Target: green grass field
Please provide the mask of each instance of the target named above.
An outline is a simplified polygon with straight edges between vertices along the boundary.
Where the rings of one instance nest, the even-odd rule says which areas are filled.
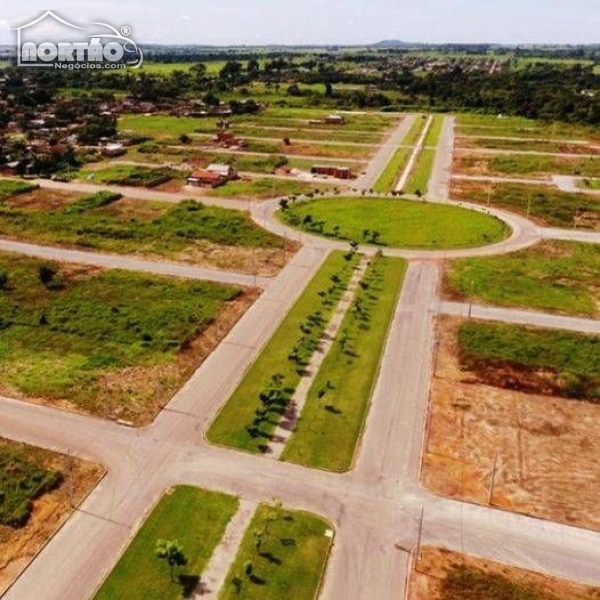
[[[28,193],[36,189],[38,186],[29,183],[25,181],[12,179],[0,179],[0,204],[9,197]]]
[[[559,394],[571,398],[600,402],[600,336],[594,336],[554,330],[528,328],[518,325],[491,323],[466,322],[461,325],[458,334],[459,353],[462,367],[484,373],[489,370],[507,365],[522,370],[542,370],[550,375],[548,379]]]
[[[69,265],[60,265],[8,254],[0,254],[0,347],[1,393],[67,401],[86,411],[102,415],[113,413],[133,419],[144,413],[149,402],[154,402],[159,386],[164,395],[176,391],[186,374],[175,368],[178,355],[210,324],[226,303],[238,297],[241,290],[232,286],[183,280],[119,271],[102,271]],[[122,384],[117,382],[118,376],[124,373]],[[127,378],[126,373],[137,374],[136,378]]]
[[[181,171],[164,168],[153,168],[114,163],[110,166],[97,170],[82,170],[78,175],[78,179],[100,185],[117,185],[146,187],[150,188],[155,187],[172,179],[183,179],[187,175]]]
[[[582,183],[582,188],[584,189],[595,190],[600,190],[600,179],[585,179]]]
[[[326,534],[330,527],[323,519],[305,512],[287,510],[276,507],[261,505],[253,519],[241,545],[223,588],[219,596],[219,600],[236,600],[242,598],[246,600],[314,600],[317,596],[332,540]]]
[[[0,437],[0,525],[15,527],[23,527],[27,522],[33,508],[33,502],[38,498],[57,487],[62,482],[62,475],[58,472],[44,468],[36,449],[21,446],[4,440]]]
[[[436,156],[436,150],[428,148],[424,148],[420,154],[413,170],[409,178],[404,192],[408,194],[425,195],[429,186],[429,182],[433,168],[434,163]]]
[[[94,597],[95,600],[177,600],[191,596],[215,548],[221,540],[227,525],[238,509],[239,503],[237,499],[226,495],[186,486],[182,486],[169,491],[160,501],[141,528],[117,564]],[[180,541],[189,564],[182,568],[176,568],[173,583],[167,565],[155,557],[156,544],[159,539]]]
[[[591,154],[598,153],[588,145],[567,143],[560,141],[551,141],[531,139],[526,140],[522,140],[507,138],[477,138],[469,139],[467,144],[465,138],[459,138],[457,142],[460,146],[466,146],[477,148],[481,148],[507,150],[512,150],[516,153],[523,151],[529,151],[553,153],[580,154]]]
[[[546,241],[534,247],[504,256],[461,259],[452,263],[446,275],[446,290],[451,296],[463,299],[470,298],[477,301],[500,306],[528,308],[596,318],[600,313],[597,283],[600,279],[600,247],[596,245],[554,241]]]
[[[345,471],[351,467],[367,413],[389,327],[393,316],[407,264],[401,259],[375,257],[366,273],[352,308],[346,315],[334,344],[325,359],[308,394],[307,401],[296,430],[286,446],[281,459],[312,467],[336,471]]]
[[[583,158],[567,159],[554,157],[523,154],[505,155],[492,157],[488,156],[470,154],[460,156],[460,172],[467,174],[481,174],[483,168],[485,174],[503,176],[511,175],[516,176],[538,177],[542,178],[552,174],[592,177],[600,177],[600,158]]]
[[[248,372],[207,433],[208,440],[216,444],[230,446],[257,453],[266,451],[268,442],[300,380],[299,371],[307,364],[324,332],[335,308],[347,286],[357,261],[356,256],[347,261],[342,253],[337,252],[330,255],[286,317]],[[273,380],[274,376],[278,376],[279,382]]]
[[[392,247],[445,249],[450,248],[471,247],[494,243],[506,238],[509,234],[508,227],[500,221],[484,214],[460,208],[430,203],[393,199],[371,198],[334,198],[297,203],[279,214],[280,218],[289,225],[321,235],[360,242],[373,242],[373,232],[379,233],[377,243]]]
[[[229,182],[223,186],[206,191],[208,196],[243,199],[263,199],[276,198],[281,196],[298,195],[313,193],[316,191],[325,193],[334,189],[326,184],[317,184],[299,181],[274,178],[262,178],[249,181],[238,180]]]
[[[0,204],[0,228],[5,235],[24,240],[34,240],[38,243],[67,245],[126,254],[133,253],[185,259],[186,252],[192,251],[199,242],[208,242],[215,245],[261,248],[280,248],[284,244],[282,239],[264,230],[253,223],[248,215],[239,211],[207,206],[192,200],[175,205],[162,202],[137,203],[125,200],[114,200],[108,204],[97,204],[101,199],[117,197],[102,192],[51,210],[36,210]]]
[[[565,228],[572,228],[576,222],[579,228],[590,229],[598,229],[598,222],[600,218],[600,204],[597,199],[583,193],[575,193],[565,192],[542,185],[538,186],[526,184],[486,184],[465,181],[460,183],[460,187],[455,187],[452,195],[454,199],[485,204],[489,201],[491,205],[529,216],[546,225]]]

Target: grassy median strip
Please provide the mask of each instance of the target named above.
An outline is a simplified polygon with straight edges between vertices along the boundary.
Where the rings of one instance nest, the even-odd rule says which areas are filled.
[[[331,254],[289,313],[273,337],[263,350],[209,430],[207,435],[210,442],[235,447],[256,453],[266,451],[268,442],[300,380],[302,370],[309,361],[330,320],[334,310],[348,284],[358,260],[357,256],[336,252]]]
[[[424,147],[436,147],[439,143],[440,138],[443,125],[445,119],[445,115],[433,115],[433,119],[425,140]]]
[[[427,191],[436,155],[436,150],[426,148],[422,150],[420,154],[414,169],[411,174],[407,186],[404,191],[408,194],[424,195]]]
[[[422,118],[417,118],[411,127],[405,138],[403,140],[400,148],[394,154],[374,186],[374,190],[378,193],[385,193],[393,191],[398,180],[408,161],[411,150],[411,146],[415,145],[423,129],[425,122]]]
[[[331,543],[331,537],[327,535],[330,528],[329,524],[320,518],[305,512],[285,510],[279,507],[260,505],[243,540],[224,587],[219,596],[219,600],[235,600],[241,598],[245,600],[311,600],[316,598],[320,585]]]
[[[94,600],[140,600],[175,600],[191,596],[215,548],[221,539],[229,522],[238,509],[239,503],[236,498],[219,493],[205,491],[194,487],[182,486],[172,490],[163,497],[142,527],[96,595]],[[166,562],[158,560],[155,552],[158,540],[178,541],[187,560],[187,566],[175,568],[172,574]]]
[[[368,269],[361,283],[360,289],[350,311],[346,315],[338,335],[311,388],[296,431],[288,443],[282,455],[283,460],[335,471],[345,471],[351,466],[366,415],[384,347],[406,269],[406,262],[402,259],[375,257]]]

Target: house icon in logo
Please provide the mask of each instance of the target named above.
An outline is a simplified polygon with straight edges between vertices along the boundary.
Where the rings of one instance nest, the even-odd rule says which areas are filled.
[[[38,46],[32,42],[27,42],[23,43],[23,32],[36,26],[46,20],[51,19],[56,23],[78,31],[85,31],[85,28],[76,25],[67,21],[51,10],[48,10],[31,22],[12,29],[12,31],[17,31],[18,57],[18,66],[54,67],[51,62],[39,62],[32,60],[32,55],[39,55],[39,52],[51,50],[44,48],[45,44],[43,43]],[[48,46],[53,46],[52,42],[47,42]]]

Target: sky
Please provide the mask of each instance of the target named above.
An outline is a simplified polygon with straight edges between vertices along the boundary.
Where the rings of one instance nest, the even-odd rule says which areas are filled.
[[[281,0],[153,0],[140,1],[57,0],[54,10],[67,21],[82,25],[97,21],[109,23],[119,29],[124,26],[132,28],[131,38],[140,43],[220,45],[309,44],[359,44],[372,43],[386,39],[398,39],[410,42],[455,43],[487,42],[512,44],[547,43],[567,44],[600,43],[600,0],[304,0],[292,2]],[[14,44],[16,37],[10,28],[28,23],[47,10],[48,6],[39,0],[3,0],[0,12],[0,44]]]

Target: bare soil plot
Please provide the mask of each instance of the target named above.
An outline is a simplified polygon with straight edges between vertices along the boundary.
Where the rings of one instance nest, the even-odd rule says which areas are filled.
[[[548,575],[512,567],[484,559],[438,548],[428,547],[422,549],[420,560],[416,563],[411,576],[408,600],[575,600],[597,600],[600,596],[600,589],[587,586]]]
[[[38,188],[29,193],[12,196],[4,201],[4,205],[10,208],[19,209],[35,210],[36,211],[55,210],[63,207],[82,198],[83,195],[67,191],[46,189]]]
[[[26,460],[45,470],[61,473],[61,481],[57,487],[34,500],[30,517],[23,527],[13,527],[0,524],[0,595],[4,593],[9,586],[60,526],[64,523],[73,511],[73,507],[79,505],[103,475],[103,469],[99,466],[56,453],[16,443],[0,438],[0,456],[8,452],[16,452]]]
[[[587,402],[548,396],[549,390],[543,388],[544,374],[542,370],[532,371],[530,379],[522,372],[507,367],[503,374],[503,389],[486,384],[484,375],[462,369],[459,363],[457,335],[461,320],[441,317],[437,325],[439,344],[435,376],[432,381],[428,435],[422,467],[422,482],[429,489],[438,494],[578,526],[600,530],[600,511],[597,500],[600,486],[600,406]],[[515,391],[510,387],[523,388],[525,384],[530,384],[530,393]]]

